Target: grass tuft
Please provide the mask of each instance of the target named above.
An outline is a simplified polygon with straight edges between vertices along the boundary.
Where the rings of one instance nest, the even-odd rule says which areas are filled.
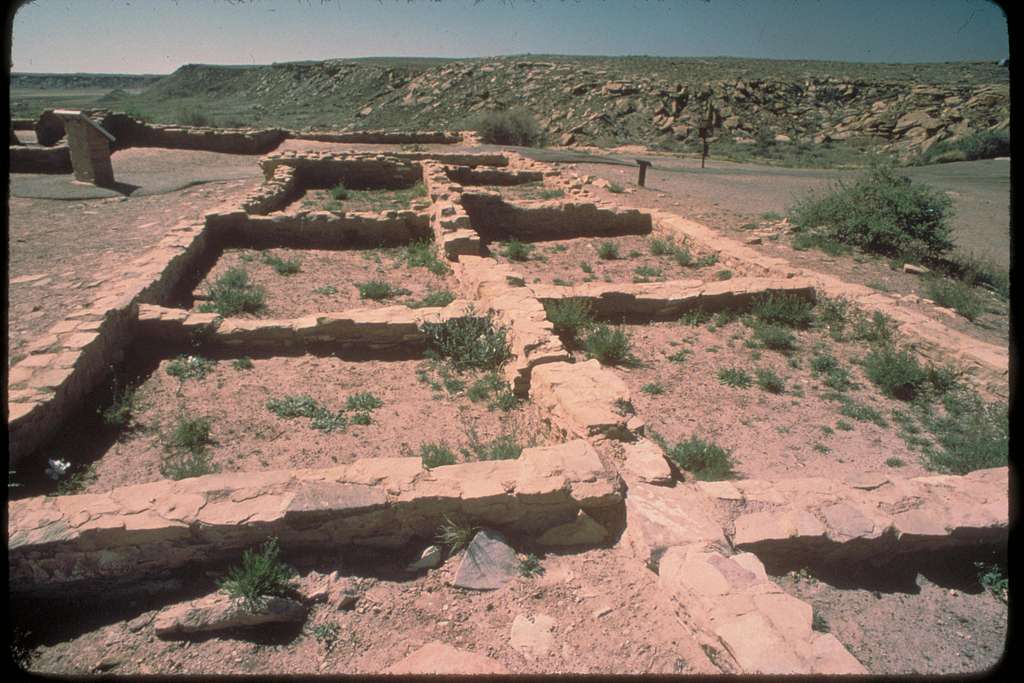
[[[279,559],[280,551],[277,539],[272,537],[265,542],[259,550],[244,550],[241,565],[230,569],[228,573],[219,583],[219,588],[224,591],[246,611],[255,613],[265,609],[268,596],[287,597],[292,589],[292,578],[295,574],[294,570]]]
[[[631,351],[631,339],[623,329],[602,324],[593,325],[584,342],[584,348],[588,357],[598,359],[603,365],[637,365],[637,360]]]

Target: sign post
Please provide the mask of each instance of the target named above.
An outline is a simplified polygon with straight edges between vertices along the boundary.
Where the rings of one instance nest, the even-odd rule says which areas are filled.
[[[53,112],[63,120],[66,131],[73,171],[77,181],[89,183],[102,187],[109,187],[115,184],[111,160],[110,143],[116,140],[111,134],[80,111],[74,110],[56,110]]]

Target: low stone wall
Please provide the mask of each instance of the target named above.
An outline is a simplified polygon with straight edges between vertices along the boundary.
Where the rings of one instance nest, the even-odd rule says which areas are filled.
[[[337,132],[323,131],[288,131],[286,136],[290,139],[345,143],[380,144],[456,144],[462,142],[462,136],[459,132],[435,130],[431,131],[405,131],[366,130]]]
[[[244,211],[251,214],[264,215],[276,211],[282,210],[301,196],[302,190],[298,185],[294,167],[286,165],[278,165],[268,179],[244,198],[241,206]]]
[[[187,310],[154,306],[139,306],[137,336],[140,342],[178,344],[193,341],[202,349],[212,348],[250,350],[257,352],[289,352],[325,346],[338,350],[403,350],[412,353],[422,352],[427,340],[420,327],[425,322],[439,322],[464,317],[470,302],[457,300],[445,307],[411,309],[404,306],[391,306],[312,315],[294,319],[223,319],[212,313],[193,313]]]
[[[910,341],[921,356],[936,363],[956,363],[973,379],[978,388],[989,395],[1005,399],[1009,396],[1008,349],[981,341],[953,329],[939,321],[907,308],[897,297],[820,272],[797,268],[783,259],[766,256],[748,246],[723,236],[703,225],[665,212],[655,211],[653,215],[659,227],[682,238],[688,238],[721,253],[741,260],[745,266],[768,277],[777,278],[799,277],[813,284],[819,296],[834,298],[842,297],[869,313],[878,311],[893,319],[900,332]]]
[[[513,204],[506,201],[496,192],[466,191],[461,194],[461,202],[470,217],[472,225],[485,241],[501,241],[514,238],[526,241],[537,241],[592,236],[607,236],[650,233],[652,229],[651,215],[635,209],[622,209],[615,206],[600,206],[595,203],[568,203],[556,200]]]
[[[552,285],[533,284],[528,287],[542,303],[568,298],[582,298],[590,304],[595,315],[604,318],[672,319],[687,311],[698,309],[712,312],[730,309],[741,309],[750,305],[757,297],[769,295],[790,295],[814,301],[815,289],[807,279],[734,278],[726,281],[681,280],[652,283],[615,283],[593,282],[568,287]]]
[[[533,369],[529,397],[549,415],[553,423],[565,433],[575,437],[585,438],[601,436],[630,442],[643,433],[644,422],[634,415],[627,386],[615,372],[602,366],[595,358],[581,363],[554,362],[540,365]]]
[[[52,147],[45,147],[22,145],[9,146],[9,173],[72,174],[72,168],[70,156],[70,148],[65,144]]]
[[[864,475],[859,481],[839,482],[822,478],[793,479],[776,481],[744,480],[704,485],[705,492],[734,513],[730,537],[735,548],[756,553],[767,565],[783,568],[895,558],[903,554],[989,545],[1005,545],[1007,541],[1009,508],[1007,467],[976,471],[964,476],[943,475],[901,479],[878,475]]]
[[[390,156],[409,161],[419,161],[430,160],[442,164],[472,167],[485,166],[505,167],[509,165],[509,154],[505,153],[449,152],[398,152],[389,152]]]
[[[289,150],[264,156],[259,163],[267,180],[272,179],[277,168],[284,165],[294,168],[297,176],[297,184],[302,190],[331,188],[342,182],[349,189],[402,189],[411,187],[423,177],[420,164],[400,158],[396,155],[332,152],[299,151]]]
[[[25,348],[29,355],[11,368],[8,374],[8,440],[10,464],[15,463],[41,446],[58,431],[63,423],[82,407],[82,402],[108,374],[111,366],[123,358],[124,351],[134,338],[139,303],[162,303],[171,297],[181,279],[189,273],[206,247],[205,224],[181,224],[172,230],[151,250],[103,283],[102,296],[85,308],[74,311]]]
[[[14,130],[21,130],[25,131],[34,129],[36,121],[33,119],[20,119],[16,118],[11,120],[11,128]]]
[[[270,248],[275,247],[310,248],[337,248],[357,246],[375,247],[403,245],[430,237],[430,216],[427,212],[404,211],[385,211],[380,213],[356,212],[341,214],[324,211],[298,213],[294,215],[250,216],[240,212],[219,219],[212,229],[213,236],[221,247]]]
[[[518,460],[477,462],[425,469],[418,458],[363,459],[346,466],[322,469],[219,474],[118,488],[107,493],[25,499],[9,502],[9,587],[14,594],[105,590],[114,586],[154,580],[167,572],[237,559],[242,550],[276,534],[285,553],[306,549],[318,551],[355,545],[400,549],[414,539],[432,539],[445,514],[516,535],[538,536],[546,530],[574,521],[581,509],[598,521],[610,518],[622,504],[621,483],[605,471],[596,452],[586,441],[573,441],[562,445],[525,449]]]
[[[447,258],[454,259],[461,255],[479,256],[481,252],[480,236],[472,228],[469,216],[461,205],[461,187],[450,180],[442,164],[423,162],[423,177],[431,202],[431,227],[440,252]]]
[[[512,170],[508,171],[488,169],[478,169],[461,166],[446,166],[443,171],[452,182],[467,186],[489,185],[498,186],[513,186],[533,182],[542,181],[545,175],[542,171],[519,170]]]
[[[568,360],[569,356],[553,331],[552,324],[547,320],[543,306],[523,284],[523,277],[507,265],[499,265],[493,259],[475,256],[460,256],[454,270],[464,297],[474,301],[478,311],[492,314],[498,323],[506,327],[513,358],[505,367],[504,372],[515,393],[523,397],[529,392],[533,370],[543,364]]]

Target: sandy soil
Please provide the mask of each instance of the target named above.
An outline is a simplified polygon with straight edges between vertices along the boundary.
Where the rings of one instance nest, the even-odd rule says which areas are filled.
[[[505,255],[506,243],[491,243],[488,247],[497,261],[511,263],[522,272],[528,283],[559,284],[569,285],[595,281],[631,283],[637,281],[690,280],[694,279],[707,280],[714,279],[719,271],[730,270],[733,276],[741,275],[742,267],[732,267],[723,263],[701,266],[696,263],[701,258],[714,255],[692,245],[688,247],[694,261],[692,266],[682,266],[670,255],[654,256],[651,252],[651,239],[666,237],[658,232],[651,235],[632,235],[600,238],[590,237],[532,243],[530,258],[525,261],[513,261]],[[613,243],[618,251],[619,259],[604,259],[599,256],[599,247],[605,243]],[[637,268],[648,268],[661,271],[661,275],[641,275],[636,272]],[[584,272],[583,264],[589,266],[593,273]]]
[[[881,395],[850,359],[866,352],[867,348],[837,343],[815,331],[796,332],[800,350],[793,354],[794,368],[787,357],[772,350],[760,350],[760,359],[754,360],[744,341],[752,337],[752,331],[739,321],[711,331],[708,326],[692,327],[673,322],[623,326],[631,338],[631,347],[643,366],[616,370],[629,387],[636,412],[646,420],[648,430],[660,434],[672,445],[696,435],[731,450],[739,478],[849,477],[866,472],[893,472],[908,477],[926,474],[917,454],[906,446],[891,418],[892,409],[908,411],[907,406]],[[884,427],[840,415],[841,403],[822,399],[820,394],[831,391],[810,370],[810,359],[817,346],[832,353],[861,386],[847,395],[878,410],[890,425]],[[785,383],[785,393],[774,394],[757,387],[755,371],[760,368],[772,369]],[[745,371],[752,380],[749,388],[728,387],[718,379],[719,370],[731,368]],[[898,458],[905,464],[896,469],[885,464],[888,458]],[[655,383],[664,391],[653,395],[642,389]],[[686,355],[681,363],[668,359],[682,350]]]
[[[657,586],[657,576],[613,549],[596,549],[565,555],[539,553],[544,575],[517,579],[496,591],[472,592],[447,585],[459,563],[456,558],[420,577],[402,573],[404,562],[361,552],[362,557],[345,557],[342,574],[355,576],[363,595],[352,612],[315,606],[303,629],[259,635],[225,635],[203,640],[178,642],[157,640],[148,625],[160,606],[139,602],[101,607],[86,623],[68,622],[35,651],[34,671],[81,675],[103,668],[121,676],[154,673],[193,674],[370,674],[382,671],[431,640],[440,640],[459,648],[485,654],[502,663],[512,673],[641,673],[688,674],[717,672],[694,640],[685,633]],[[556,621],[552,650],[545,656],[529,659],[509,645],[511,625],[518,614],[552,616]],[[315,627],[333,623],[339,628],[332,647],[314,637]],[[339,568],[337,558],[318,563],[321,573]],[[43,628],[52,633],[56,630],[52,622]],[[213,577],[206,577],[206,584],[213,590]]]
[[[443,391],[436,393],[417,377],[417,369],[426,368],[424,360],[356,361],[308,355],[295,357],[254,358],[252,370],[235,369],[231,360],[220,360],[204,379],[188,379],[182,382],[166,372],[171,360],[163,360],[138,386],[135,428],[112,440],[109,434],[97,436],[96,424],[69,429],[51,448],[48,455],[83,465],[95,459],[95,479],[86,492],[106,491],[116,487],[162,479],[160,464],[169,452],[164,445],[181,417],[210,419],[212,444],[209,449],[214,464],[226,472],[328,467],[362,458],[418,456],[422,443],[440,442],[449,445],[459,461],[476,458],[459,452],[469,444],[473,429],[483,443],[509,433],[523,446],[547,445],[556,441],[539,411],[527,401],[512,411],[489,410],[486,402],[472,402],[463,394],[453,397]],[[267,408],[268,400],[306,393],[333,412],[343,409],[348,395],[369,391],[384,403],[372,413],[372,425],[351,424],[343,431],[326,432],[311,428],[309,418],[280,418]],[[462,376],[469,386],[476,374]]]
[[[285,214],[294,214],[305,211],[333,210],[327,207],[337,205],[336,212],[375,212],[395,210],[406,210],[430,206],[428,197],[409,198],[406,194],[385,190],[377,190],[362,192],[352,192],[349,198],[342,200],[334,200],[328,190],[309,190],[300,198],[290,204],[285,210]]]
[[[332,250],[293,249],[280,248],[261,251],[246,249],[227,249],[194,292],[196,306],[203,304],[210,285],[230,268],[240,267],[246,271],[252,284],[262,287],[266,295],[266,308],[259,315],[243,314],[238,317],[281,318],[294,318],[316,313],[335,312],[358,308],[371,308],[420,301],[427,293],[445,290],[454,292],[457,286],[451,275],[438,276],[423,268],[408,268],[400,249]],[[404,289],[409,291],[384,300],[360,299],[358,284],[382,280],[396,289]],[[285,261],[300,261],[300,272],[283,276],[263,260],[268,256],[275,256]]]

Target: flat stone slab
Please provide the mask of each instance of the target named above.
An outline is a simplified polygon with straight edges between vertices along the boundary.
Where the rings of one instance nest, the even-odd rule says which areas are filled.
[[[243,608],[241,604],[223,593],[216,593],[199,599],[167,607],[157,614],[153,622],[154,631],[161,638],[187,637],[196,634],[278,623],[294,623],[304,621],[307,613],[306,607],[294,600],[277,596],[267,598],[265,606],[260,610],[251,612]]]
[[[583,438],[600,435],[616,438],[629,438],[633,436],[627,426],[631,416],[621,408],[630,402],[630,393],[624,381],[613,371],[604,367],[595,358],[581,363],[570,363],[558,362],[541,365],[533,369],[530,393],[531,399],[543,409],[549,412],[553,422],[570,435]]]
[[[398,548],[417,538],[432,538],[444,515],[457,515],[474,524],[533,536],[576,519],[580,510],[602,509],[622,504],[621,483],[606,473],[596,452],[587,442],[579,440],[560,445],[525,449],[518,460],[476,462],[426,469],[418,458],[370,458],[334,468],[217,474],[174,481],[166,480],[115,489],[107,493],[29,498],[8,502],[10,591],[51,591],[63,586],[80,585],[82,589],[144,581],[146,577],[187,565],[237,559],[242,550],[277,534],[283,547],[338,547],[357,545]]]
[[[519,563],[516,553],[501,533],[490,530],[480,530],[474,537],[463,554],[453,584],[458,587],[476,590],[496,590],[518,575]]]
[[[555,644],[554,630],[557,622],[554,618],[544,614],[528,615],[520,614],[515,617],[511,628],[510,645],[528,659],[533,660],[544,657],[551,652]]]
[[[432,641],[386,669],[383,673],[388,674],[449,675],[469,675],[508,674],[507,669],[500,663],[480,653],[465,651],[437,641]]]
[[[646,564],[656,566],[665,552],[672,547],[697,543],[707,547],[728,548],[728,543],[721,527],[713,517],[713,503],[696,484],[689,483],[668,487],[638,481],[628,482],[626,502],[626,529],[622,537],[624,548],[637,559]]]
[[[812,630],[813,609],[810,605],[786,593],[769,579],[761,562],[750,552],[727,556],[700,543],[669,548],[662,558],[659,567],[659,585],[686,611],[697,627],[716,638],[721,647],[721,654],[729,656],[740,674],[846,674],[867,673],[866,669],[830,634],[817,633]]]

